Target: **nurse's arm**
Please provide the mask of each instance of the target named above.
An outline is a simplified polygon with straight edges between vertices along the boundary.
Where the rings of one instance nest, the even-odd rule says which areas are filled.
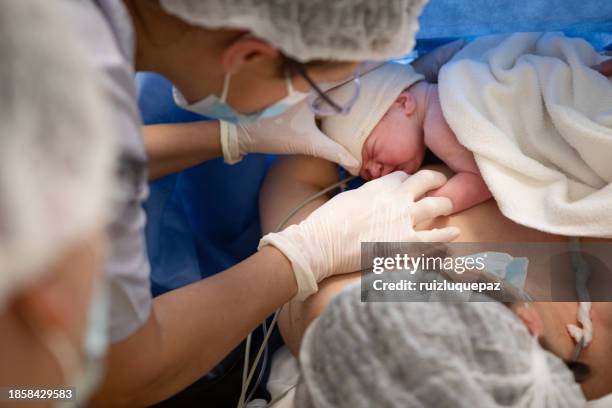
[[[260,193],[260,218],[263,233],[272,232],[289,212],[311,195],[338,181],[338,174],[336,170],[336,165],[320,159],[311,157],[297,156],[293,157],[283,157],[276,161],[266,177]],[[279,328],[286,345],[296,355],[303,335],[310,322],[319,315],[333,296],[349,283],[359,278],[360,273],[338,275],[319,282],[319,290],[316,295],[310,297],[304,301],[293,300],[284,305],[279,316]],[[289,220],[289,224],[297,223],[328,200],[328,196],[324,196],[307,205]]]
[[[268,316],[297,294],[297,284],[289,262],[282,253],[272,247],[266,247],[234,267],[203,280],[167,293],[154,299],[150,317],[140,329],[126,339],[112,345],[109,352],[107,375],[102,388],[94,399],[92,406],[101,407],[133,407],[148,406],[164,400],[182,390],[200,378],[214,367]]]
[[[258,324],[293,297],[298,290],[289,261],[273,247],[267,247],[228,270],[199,282],[167,293],[154,299],[151,316],[142,328],[125,340],[114,344],[110,350],[109,371],[104,385],[93,404],[101,407],[118,406],[133,407],[150,405],[163,400],[183,389],[206,373],[243,340]],[[275,229],[277,225],[294,206],[308,196],[337,181],[335,165],[320,159],[305,157],[284,157],[274,164],[265,182],[260,196],[262,229],[264,233]],[[293,222],[301,219],[328,199],[323,196],[292,218]]]
[[[222,153],[220,141],[220,130],[218,121],[200,121],[188,123],[149,125],[143,127],[145,147],[149,160],[149,176],[151,180],[180,171],[214,158],[220,157]]]

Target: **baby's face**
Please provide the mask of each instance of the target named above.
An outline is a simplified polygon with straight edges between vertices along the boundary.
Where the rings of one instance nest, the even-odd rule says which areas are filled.
[[[385,175],[397,170],[402,170],[410,174],[416,172],[420,167],[425,154],[425,148],[422,124],[420,124],[414,110],[407,109],[401,94],[366,139],[362,149],[362,167],[359,175],[365,179],[374,179]]]

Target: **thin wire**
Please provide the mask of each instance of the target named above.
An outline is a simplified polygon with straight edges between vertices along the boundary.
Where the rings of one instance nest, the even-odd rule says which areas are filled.
[[[571,359],[566,364],[572,372],[576,381],[580,383],[590,376],[591,371],[589,366],[578,361],[581,353],[585,347],[587,347],[592,339],[593,333],[592,322],[590,314],[591,304],[590,294],[588,288],[588,283],[590,275],[590,267],[582,255],[581,247],[579,239],[575,237],[569,240],[569,245],[571,256],[571,261],[575,274],[575,278],[576,290],[578,299],[577,320],[580,325],[581,332],[579,338],[570,332],[571,337],[576,343]]]
[[[282,393],[271,399],[265,407],[266,408],[270,408],[275,404],[278,402],[288,394],[292,389],[296,388],[297,384],[293,384],[287,389],[282,392]]]
[[[299,211],[308,204],[320,197],[337,188],[340,187],[357,178],[356,176],[351,176],[329,186],[313,195],[309,197],[299,204],[280,222],[275,231],[277,232],[283,229],[288,221]]]
[[[250,401],[254,394],[257,389],[261,383],[263,376],[265,372],[265,368],[267,367],[269,351],[268,343],[266,343],[264,349],[263,357],[258,377],[254,385],[252,386],[251,391],[247,397],[246,396],[246,401]],[[267,336],[267,324],[265,320],[261,324],[264,337]]]
[[[249,333],[246,340],[245,347],[245,353],[243,366],[242,381],[241,393],[239,398],[238,407],[240,408],[244,406],[244,397],[246,392],[245,385],[247,377],[249,363],[250,345],[251,345],[252,333]]]
[[[264,339],[253,362],[252,367],[245,381],[245,373],[248,368],[248,357],[250,346],[251,333],[247,338],[247,342],[248,346],[245,350],[245,364],[243,368],[243,380],[241,392],[238,404],[238,408],[244,408],[249,401],[261,380],[267,361],[267,349],[269,338],[275,327],[277,319],[281,309],[281,307],[275,311],[269,330],[264,327]],[[275,233],[281,231],[295,214],[307,205],[318,198],[337,188],[344,186],[351,181],[357,178],[356,176],[350,176],[341,180],[310,196],[300,203],[290,212],[281,221],[276,228]],[[256,383],[246,399],[245,396],[249,385],[255,372],[263,351],[266,350],[266,356]]]
[[[248,385],[251,381],[255,372],[257,365],[265,347],[263,346],[267,344],[275,326],[279,313],[281,309],[280,308],[275,311],[274,316],[270,325],[270,330],[266,334],[256,356],[254,360],[254,364],[251,370],[247,379],[247,383]],[[245,401],[246,404],[249,401]]]
[[[573,363],[577,362],[581,352],[585,345],[583,339],[582,339],[578,342],[577,343],[573,353],[572,358],[569,362]]]
[[[575,237],[570,239],[569,244],[571,255],[571,260],[575,273],[575,280],[579,306],[577,312],[577,319],[580,324],[582,331],[580,339],[574,338],[576,341],[582,343],[582,347],[587,347],[592,339],[593,332],[591,316],[591,300],[588,287],[588,283],[590,276],[590,267],[582,255],[581,247],[579,239]]]

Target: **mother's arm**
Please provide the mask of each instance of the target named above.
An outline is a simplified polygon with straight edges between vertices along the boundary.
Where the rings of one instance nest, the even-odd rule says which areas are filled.
[[[277,159],[269,171],[261,189],[259,199],[261,227],[263,234],[275,231],[280,223],[290,211],[306,199],[326,187],[338,181],[338,174],[335,164],[315,157],[299,156],[284,156]],[[307,205],[287,221],[287,225],[298,223],[313,211],[327,201],[329,197],[323,196]]]

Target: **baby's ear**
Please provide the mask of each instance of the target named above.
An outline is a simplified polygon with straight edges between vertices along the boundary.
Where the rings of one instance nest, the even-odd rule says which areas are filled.
[[[397,97],[395,103],[399,105],[407,116],[415,112],[416,108],[416,100],[409,91],[405,90]]]

